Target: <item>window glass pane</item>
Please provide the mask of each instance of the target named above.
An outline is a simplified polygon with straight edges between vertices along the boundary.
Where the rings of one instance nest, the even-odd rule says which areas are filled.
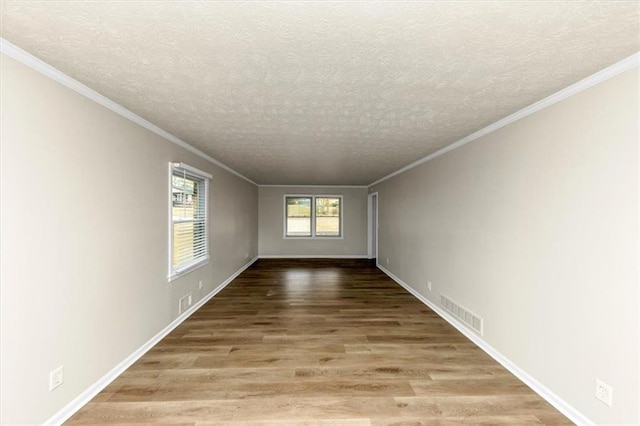
[[[171,205],[172,227],[171,268],[170,275],[176,274],[203,260],[208,258],[208,249],[206,227],[207,182],[205,178],[191,174],[180,168],[173,168],[171,180]]]
[[[340,198],[320,198],[316,198],[315,208],[316,218],[316,236],[340,236]]]
[[[286,236],[311,236],[311,198],[307,197],[286,197],[286,204],[287,215],[286,220]]]
[[[197,182],[187,177],[174,176],[172,178],[172,188],[173,202],[172,211],[174,220],[181,219],[191,219],[196,218]]]

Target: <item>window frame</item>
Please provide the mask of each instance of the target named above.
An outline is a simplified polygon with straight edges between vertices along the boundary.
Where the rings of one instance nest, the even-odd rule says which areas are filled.
[[[212,175],[189,165],[184,163],[170,162],[168,168],[169,172],[168,181],[168,239],[169,243],[168,248],[168,274],[167,278],[169,282],[181,277],[209,263],[210,259],[209,228],[209,200],[210,182]],[[176,172],[182,172],[183,176],[187,176],[201,181],[204,188],[199,191],[204,194],[203,206],[204,206],[204,228],[203,232],[204,246],[204,254],[195,258],[190,262],[174,265],[173,261],[174,255],[174,226],[177,222],[173,219],[173,177]]]
[[[333,194],[328,195],[322,194],[284,194],[283,199],[283,239],[301,240],[308,239],[319,240],[323,239],[334,240],[344,239],[343,222],[344,199],[343,195]],[[288,235],[287,210],[287,198],[311,198],[311,236],[302,236]],[[339,235],[334,236],[326,235],[316,235],[316,198],[337,198],[340,200],[339,219]]]

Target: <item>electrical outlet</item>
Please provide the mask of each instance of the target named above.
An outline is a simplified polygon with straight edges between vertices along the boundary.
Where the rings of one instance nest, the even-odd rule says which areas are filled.
[[[191,306],[192,304],[192,296],[190,293],[188,296],[188,306]]]
[[[432,289],[432,285],[431,281],[428,281],[427,283],[427,287],[430,292]]]
[[[387,256],[386,261],[386,265],[389,265],[389,259]]]
[[[608,406],[612,406],[612,388],[608,385],[601,381],[597,379],[596,380],[595,397],[606,405]]]
[[[201,279],[199,282],[199,290],[202,290],[203,288],[203,282]]]
[[[62,385],[64,380],[64,375],[63,366],[61,366],[50,372],[49,383],[49,390],[52,391]]]

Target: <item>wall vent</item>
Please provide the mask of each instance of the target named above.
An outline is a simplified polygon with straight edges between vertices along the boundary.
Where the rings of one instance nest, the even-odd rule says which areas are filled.
[[[177,313],[181,314],[185,312],[192,304],[192,293],[188,293],[188,294],[179,299],[179,312]]]
[[[448,297],[440,293],[440,303],[443,308],[464,324],[480,335],[482,336],[483,332],[483,322],[482,318],[465,308],[454,302]]]

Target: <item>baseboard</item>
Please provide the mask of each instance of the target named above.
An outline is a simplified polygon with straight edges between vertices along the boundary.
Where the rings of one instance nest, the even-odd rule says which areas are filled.
[[[260,259],[320,259],[368,259],[368,255],[364,254],[365,255],[259,255]]]
[[[121,374],[161,340],[230,283],[239,275],[256,261],[259,257],[255,257],[226,280],[205,296],[193,306],[178,317],[157,334],[117,365],[105,375],[84,391],[68,404],[53,416],[46,421],[43,425],[60,425],[67,420],[78,411]]]
[[[578,425],[590,426],[595,424],[585,416],[522,369],[483,340],[480,336],[476,334],[451,315],[442,309],[436,304],[425,297],[381,265],[377,264],[379,269],[419,300],[426,305],[459,331],[485,352],[528,386],[535,392],[573,422]]]

